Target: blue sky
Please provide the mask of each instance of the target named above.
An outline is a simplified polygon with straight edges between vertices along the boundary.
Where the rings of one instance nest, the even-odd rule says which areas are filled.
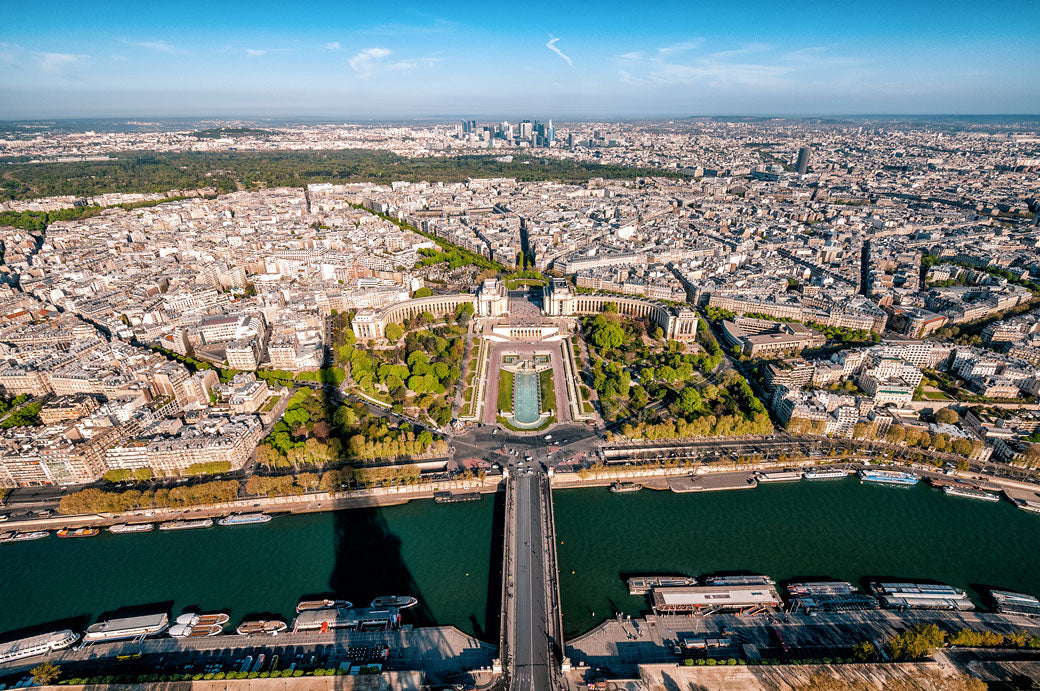
[[[623,117],[710,114],[1040,113],[1040,2],[918,2],[906,1],[754,2],[445,3],[313,2],[15,2],[8,0],[0,27],[0,118],[131,116],[320,116],[350,118],[425,117]]]

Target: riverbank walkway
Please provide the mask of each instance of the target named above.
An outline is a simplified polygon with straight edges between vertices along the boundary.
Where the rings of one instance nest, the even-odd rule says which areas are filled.
[[[480,669],[490,669],[497,652],[495,647],[466,634],[454,627],[438,627],[406,628],[396,631],[361,632],[343,631],[285,634],[277,636],[243,636],[235,634],[200,638],[177,639],[165,637],[144,640],[92,644],[80,650],[69,649],[49,655],[48,661],[71,669],[105,659],[113,660],[120,656],[164,657],[167,663],[175,659],[179,665],[226,661],[229,669],[233,661],[263,654],[270,660],[277,654],[287,667],[299,652],[308,659],[313,655],[323,660],[346,659],[352,649],[387,645],[390,656],[382,663],[387,670],[421,670],[432,679],[443,682]],[[39,656],[3,666],[2,673],[6,675],[28,670],[41,662]]]
[[[995,613],[969,612],[872,610],[840,613],[821,613],[812,617],[801,614],[780,614],[756,616],[723,615],[701,616],[649,616],[638,619],[611,619],[566,644],[566,654],[578,665],[609,670],[612,676],[632,678],[641,664],[676,663],[679,659],[674,649],[685,638],[728,639],[729,646],[713,650],[712,657],[745,658],[750,650],[764,658],[784,658],[778,647],[776,632],[780,632],[786,644],[804,658],[835,656],[835,650],[847,650],[851,643],[866,640],[882,643],[891,636],[916,623],[935,623],[947,630],[988,630],[1006,634],[1021,630],[1040,635],[1040,621],[1028,617]]]

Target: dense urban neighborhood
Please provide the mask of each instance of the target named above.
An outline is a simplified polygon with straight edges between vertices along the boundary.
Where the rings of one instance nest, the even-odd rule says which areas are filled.
[[[400,624],[414,593],[376,598],[368,609],[331,599],[300,603],[290,636],[331,647],[299,667],[316,676],[347,674],[353,663],[329,656],[341,628],[373,648],[353,659],[490,689],[679,688],[649,685],[679,669],[732,665],[877,663],[886,685],[944,646],[1030,650],[1040,646],[1036,596],[993,589],[994,612],[980,615],[962,587],[878,580],[863,594],[847,582],[790,582],[783,599],[768,575],[623,573],[630,595],[647,596],[652,614],[640,620],[587,607],[597,627],[577,638],[561,611],[561,590],[570,587],[560,566],[553,490],[592,485],[621,495],[647,488],[676,493],[747,489],[778,482],[859,476],[865,484],[914,486],[923,478],[947,494],[1004,504],[1017,520],[1040,512],[1040,133],[1033,120],[934,118],[705,118],[620,122],[500,122],[341,124],[234,121],[3,126],[0,130],[0,508],[0,541],[151,531],[268,522],[273,514],[378,508],[422,498],[453,505],[496,495],[495,558],[486,628],[470,632]],[[50,645],[72,670],[90,666],[64,636],[0,648],[0,667]],[[152,637],[170,622],[137,625],[144,655],[194,665],[205,647],[172,648]],[[251,639],[249,664],[207,679],[259,678],[269,649]],[[976,688],[961,674],[973,661],[952,656],[944,688]],[[240,637],[283,633],[285,621],[243,621]],[[153,681],[204,681],[206,672],[175,672],[168,661]],[[638,675],[647,686],[589,685]]]

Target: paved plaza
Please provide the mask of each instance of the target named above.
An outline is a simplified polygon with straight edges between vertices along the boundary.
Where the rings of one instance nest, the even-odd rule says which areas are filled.
[[[490,362],[487,371],[487,383],[484,409],[481,420],[486,424],[495,424],[498,416],[498,399],[499,379],[503,357],[507,354],[530,355],[547,353],[551,360],[556,401],[556,415],[558,423],[571,423],[571,418],[564,369],[562,363],[561,341],[547,341],[534,343],[512,342],[494,342],[490,344],[489,353]]]

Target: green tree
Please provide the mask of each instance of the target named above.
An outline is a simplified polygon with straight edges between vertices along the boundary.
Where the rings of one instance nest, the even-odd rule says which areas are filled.
[[[935,415],[936,422],[946,424],[955,424],[960,421],[957,412],[950,407],[945,407],[937,411]]]
[[[424,286],[416,290],[413,294],[413,298],[419,298],[428,297],[432,295],[432,290],[428,287]]]
[[[624,331],[621,326],[614,322],[607,322],[595,329],[592,334],[592,339],[595,345],[602,350],[611,350],[619,348],[624,341]]]
[[[865,662],[874,659],[878,652],[876,647],[871,641],[863,641],[853,646],[851,651],[854,658],[862,662]]]
[[[703,404],[702,397],[695,387],[691,386],[687,386],[682,389],[677,402],[677,406],[682,413],[689,416],[697,412]]]
[[[398,324],[394,323],[390,323],[386,325],[384,332],[386,338],[395,344],[404,334],[404,329]]]
[[[928,656],[935,650],[943,646],[946,641],[946,633],[935,624],[914,624],[908,629],[890,638],[887,646],[892,657],[898,660],[907,660],[920,659]]]
[[[473,315],[475,311],[473,304],[468,302],[462,304],[457,308],[455,317],[456,321],[459,325],[466,325]]]
[[[48,685],[57,680],[60,675],[61,671],[59,666],[50,661],[46,661],[29,670],[35,684],[41,685]]]

